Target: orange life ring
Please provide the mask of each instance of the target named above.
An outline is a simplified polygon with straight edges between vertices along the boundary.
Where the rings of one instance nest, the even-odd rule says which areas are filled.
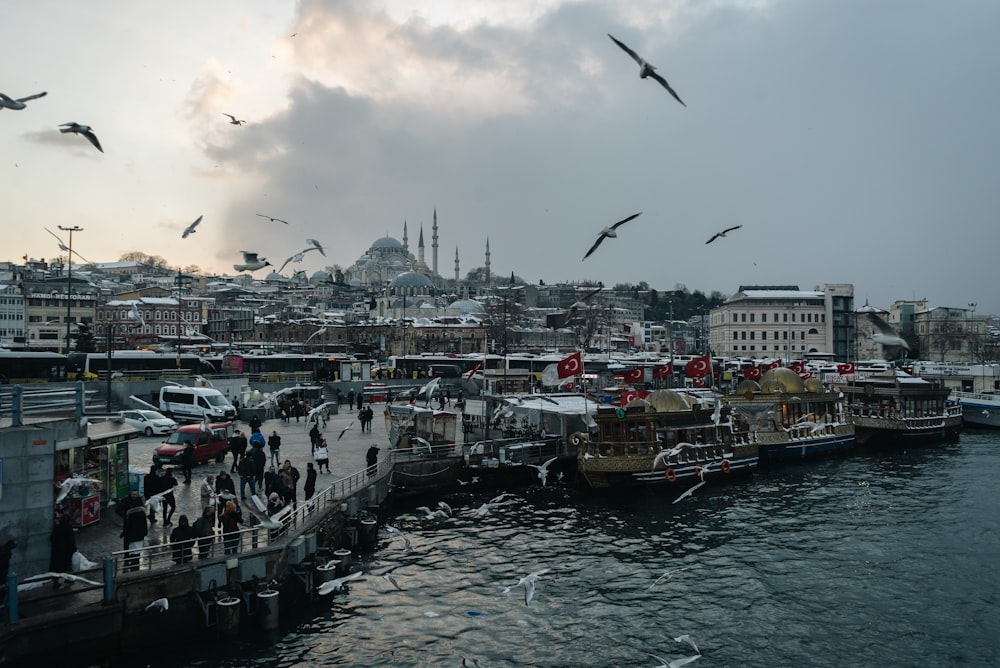
[[[677,478],[676,474],[672,468],[668,467],[665,471],[664,475],[666,480],[671,483],[675,482]]]
[[[728,474],[731,470],[731,466],[729,460],[723,460],[720,466],[722,472]]]

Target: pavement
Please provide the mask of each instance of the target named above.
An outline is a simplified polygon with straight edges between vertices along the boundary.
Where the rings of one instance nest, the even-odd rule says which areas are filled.
[[[317,474],[317,493],[336,480],[352,475],[366,468],[366,452],[373,443],[380,448],[380,457],[387,457],[389,444],[383,416],[384,404],[370,404],[374,413],[371,433],[361,431],[356,408],[351,410],[341,405],[341,412],[330,416],[326,428],[321,427],[321,434],[327,438],[331,473]],[[232,455],[227,455],[223,463],[212,462],[196,466],[193,470],[191,484],[185,484],[179,466],[172,473],[179,483],[174,492],[177,506],[171,527],[165,525],[160,511],[157,522],[150,524],[149,537],[151,541],[162,544],[169,542],[169,534],[177,525],[180,515],[187,515],[191,524],[201,515],[200,487],[208,475],[216,476],[222,470],[230,472],[233,464]],[[273,419],[264,422],[260,430],[267,438],[275,431],[281,436],[280,461],[290,460],[301,476],[297,489],[299,502],[304,500],[303,488],[308,462],[313,462],[308,432],[311,426],[303,417],[301,421]],[[112,507],[103,509],[101,519],[96,523],[76,530],[77,549],[91,561],[99,563],[101,558],[123,548],[121,535],[122,520]],[[134,438],[129,445],[129,468],[149,472],[154,448],[164,440],[164,436]],[[249,437],[250,431],[247,422],[237,421],[235,427]],[[239,495],[239,475],[230,473],[233,478]],[[270,449],[265,447],[270,466]],[[337,438],[346,427],[342,437]]]

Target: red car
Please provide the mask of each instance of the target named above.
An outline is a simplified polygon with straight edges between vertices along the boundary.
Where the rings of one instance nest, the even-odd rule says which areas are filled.
[[[203,431],[203,424],[199,423],[182,426],[172,433],[165,441],[155,448],[153,458],[154,464],[162,464],[181,465],[183,452],[188,443],[195,443],[195,461],[200,464],[211,461],[222,462],[228,449],[228,440],[233,432],[233,422],[227,422],[210,424],[210,431]]]

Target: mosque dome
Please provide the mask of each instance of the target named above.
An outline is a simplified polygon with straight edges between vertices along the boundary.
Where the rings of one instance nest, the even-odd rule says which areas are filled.
[[[316,271],[311,275],[310,280],[312,282],[320,282],[324,281],[329,280],[330,276],[329,272],[320,271]]]
[[[685,411],[690,409],[690,405],[686,397],[672,390],[661,389],[653,392],[645,397],[645,401],[651,405],[655,411],[661,412],[670,411]]]
[[[265,281],[270,282],[275,282],[286,281],[287,279],[276,271],[273,271],[266,275]]]
[[[761,389],[760,385],[755,381],[751,379],[744,379],[737,385],[736,394],[742,395],[748,392],[759,393]]]
[[[390,288],[425,288],[429,289],[433,287],[432,281],[426,276],[420,273],[419,272],[404,272],[399,274],[393,278],[390,284]]]
[[[768,394],[792,393],[805,392],[805,383],[797,373],[786,367],[777,367],[764,373],[760,380],[761,392]]]
[[[374,241],[370,248],[370,252],[383,252],[387,251],[392,252],[403,252],[404,248],[403,244],[394,238],[386,236],[378,239]]]
[[[460,315],[466,315],[485,314],[485,307],[479,302],[471,299],[461,299],[453,302],[449,305],[449,309],[457,310]]]

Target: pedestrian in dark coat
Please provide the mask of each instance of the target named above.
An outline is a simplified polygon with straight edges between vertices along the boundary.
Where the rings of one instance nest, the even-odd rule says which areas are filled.
[[[146,499],[159,493],[163,489],[160,477],[157,475],[160,468],[156,463],[150,466],[150,472],[143,477],[143,492]],[[150,523],[157,521],[155,513],[151,508],[148,517]]]
[[[238,464],[246,455],[248,444],[247,439],[240,430],[236,430],[230,438],[228,442],[230,452],[233,454],[233,464],[230,472],[234,473],[238,471]]]
[[[184,476],[184,484],[191,484],[192,470],[196,465],[195,450],[194,444],[189,442],[186,445],[182,455],[182,469]]]
[[[239,534],[239,529],[243,517],[233,501],[227,501],[221,520],[224,542],[224,550],[225,554],[235,554],[238,550],[240,541]]]
[[[174,547],[173,556],[173,560],[175,564],[187,563],[193,560],[192,549],[197,536],[194,528],[189,525],[188,516],[181,514],[179,518],[178,526],[172,532],[170,536],[170,543]]]
[[[138,505],[129,508],[126,512],[121,536],[123,537],[123,549],[128,550],[128,554],[125,559],[123,569],[125,571],[137,571],[139,567],[139,553],[143,546],[148,532],[147,519],[144,506]]]
[[[178,484],[177,480],[174,478],[170,469],[162,470],[161,485],[163,488],[163,502],[164,526],[172,526],[171,520],[176,508],[176,501],[173,490]]]
[[[309,432],[310,441],[311,445],[311,451],[314,451],[318,443],[320,435],[319,427],[317,423],[314,423]]]
[[[359,392],[357,396],[357,406],[358,410],[361,410],[363,406],[364,394],[363,392]]]
[[[198,554],[199,560],[207,558],[211,555],[211,550],[214,539],[214,533],[216,521],[216,514],[214,505],[203,509],[202,515],[193,525],[194,533],[197,538]]]
[[[368,467],[367,472],[368,476],[374,476],[377,472],[377,464],[379,448],[373,444],[368,450],[366,454],[366,459]]]
[[[255,474],[257,486],[260,487],[264,485],[264,474],[267,461],[267,457],[262,447],[252,447],[250,454],[255,467]]]
[[[315,492],[317,477],[317,472],[312,461],[307,464],[306,480],[304,486],[305,501],[307,501],[312,497]]]
[[[77,551],[75,536],[70,517],[65,513],[61,513],[56,520],[51,536],[51,550],[49,572],[68,573],[72,572],[72,555]]]

